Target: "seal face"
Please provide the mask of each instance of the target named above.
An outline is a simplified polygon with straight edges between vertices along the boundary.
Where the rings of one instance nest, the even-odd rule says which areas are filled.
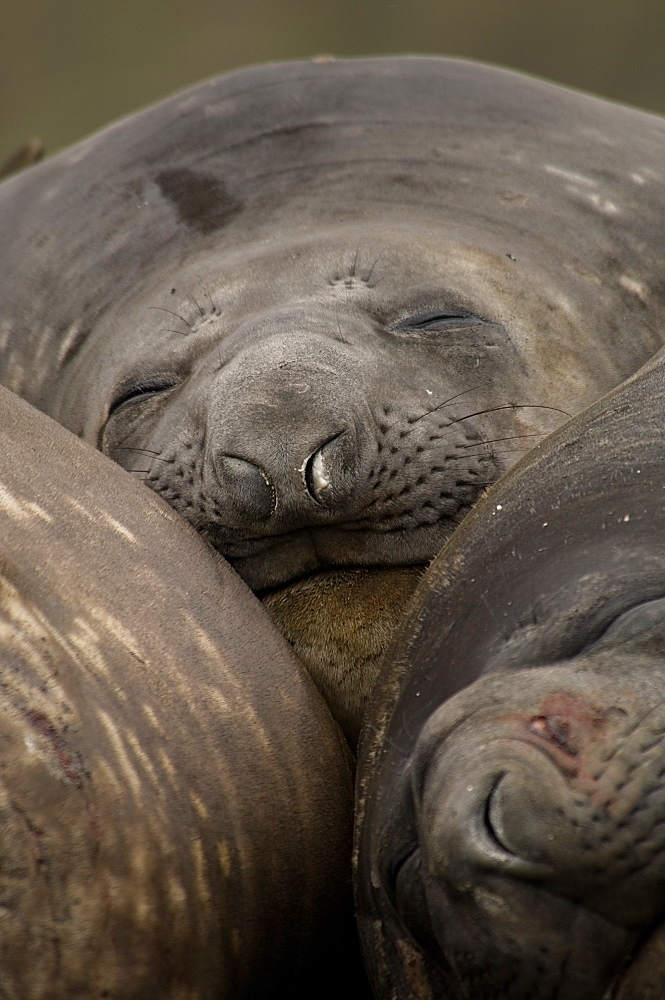
[[[311,245],[298,242],[280,246],[277,254],[250,247],[249,259],[271,292],[258,304],[253,284],[241,280],[247,257],[227,262],[227,279],[240,288],[233,308],[219,306],[214,289],[207,309],[202,305],[199,323],[183,310],[182,332],[171,345],[168,366],[154,364],[154,345],[141,346],[124,370],[99,439],[103,450],[128,467],[137,468],[136,453],[148,460],[147,481],[193,522],[234,564],[253,589],[260,591],[330,566],[365,565],[364,547],[375,565],[423,564],[503,465],[489,440],[493,424],[515,425],[515,410],[539,409],[510,403],[497,408],[485,383],[496,376],[515,400],[522,368],[501,324],[456,306],[405,316],[401,299],[366,287],[372,277],[400,267],[400,283],[426,275],[426,247],[407,269],[403,256],[404,234],[397,246],[384,232],[369,245],[385,259],[362,271],[362,279],[340,289],[332,268],[359,235],[354,231]],[[294,278],[291,258],[305,257],[299,277]],[[174,294],[152,309],[159,311],[173,305]],[[362,266],[354,253],[349,273]],[[196,288],[194,301],[204,301]]]
[[[333,267],[359,234],[340,234],[332,244],[291,244],[292,253],[250,254],[272,294],[260,309],[254,301],[253,281],[232,310],[217,305],[213,289],[202,331],[187,310],[181,314],[195,329],[173,340],[168,366],[154,367],[152,344],[127,365],[99,438],[100,448],[170,501],[225,556],[266,603],[324,687],[349,733],[357,732],[361,706],[374,678],[374,668],[412,591],[419,572],[480,495],[507,465],[515,444],[524,447],[562,415],[555,407],[518,404],[523,368],[502,324],[456,305],[405,316],[401,298],[368,287],[369,276],[400,268],[400,281],[429,279],[426,247],[414,245],[410,266],[403,258],[404,236],[378,235],[370,246],[384,258],[362,266],[355,251],[348,270],[362,268],[362,281],[339,287]],[[350,621],[339,639],[333,635],[337,618],[326,599],[342,602],[366,609],[354,633]],[[324,639],[307,645],[306,631],[321,633],[322,614],[327,624]],[[305,257],[295,289],[290,257]],[[499,379],[510,402],[497,403],[493,380]],[[235,272],[228,262],[229,281],[240,283],[244,257]],[[332,676],[324,641],[337,668]],[[314,592],[308,605],[303,586]],[[203,303],[199,289],[190,294]]]
[[[485,497],[427,572],[392,654],[393,672],[375,706],[376,741],[369,729],[360,768],[363,820],[358,837],[358,897],[367,956],[380,994],[405,997],[607,998],[631,1000],[663,994],[663,930],[665,926],[664,741],[665,559],[656,538],[665,485],[661,428],[665,398],[662,357],[543,443]]]
[[[5,383],[103,450],[171,502],[226,557],[269,607],[311,669],[339,698],[332,705],[353,734],[379,660],[420,573],[482,492],[540,437],[638,368],[662,344],[661,231],[665,194],[658,174],[665,150],[665,127],[660,119],[487,67],[440,59],[400,58],[264,67],[222,77],[147,110],[2,185],[0,223],[13,242],[0,251],[1,376]],[[339,639],[335,616],[344,602],[361,611],[365,623]],[[315,589],[328,612],[316,613]]]

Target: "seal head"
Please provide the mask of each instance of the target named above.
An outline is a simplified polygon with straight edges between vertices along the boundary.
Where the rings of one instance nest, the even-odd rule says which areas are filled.
[[[269,66],[220,77],[140,113],[2,185],[0,223],[13,239],[0,253],[2,380],[101,449],[162,495],[226,556],[265,603],[314,673],[339,694],[333,708],[354,733],[379,660],[422,570],[486,487],[547,432],[638,368],[660,345],[663,187],[658,178],[665,148],[662,120],[503,71],[446,59],[399,58]],[[336,617],[344,604],[352,605],[365,624],[341,634]]]
[[[662,359],[556,433],[515,469],[480,503],[425,576],[391,658],[393,671],[371,717],[379,738],[368,727],[362,763],[358,873],[361,923],[375,982],[398,997],[585,998],[636,1000],[661,995],[664,977],[665,875],[664,741],[665,559],[656,542],[664,482],[661,425],[664,402]]]

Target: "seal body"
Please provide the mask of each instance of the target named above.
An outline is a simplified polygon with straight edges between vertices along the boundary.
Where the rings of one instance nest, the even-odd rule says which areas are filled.
[[[258,997],[276,992],[295,997],[319,995],[321,965],[332,991],[356,989],[349,865],[352,782],[346,745],[321,696],[253,595],[220,557],[161,499],[135,483],[126,472],[4,388],[0,392],[0,662],[0,815],[2,828],[0,994],[47,1000],[99,997],[182,1000]]]
[[[661,280],[665,125],[661,119],[497,69],[446,59],[397,58],[266,66],[215,79],[140,113],[13,179],[0,187],[0,227],[11,236],[0,250],[0,372],[3,382],[144,479],[224,554],[271,609],[315,674],[330,672],[330,690],[344,690],[334,708],[352,733],[377,663],[421,571],[485,488],[545,433],[636,370],[660,347],[664,326]],[[334,610],[348,598],[366,625],[338,639]],[[311,615],[316,590],[329,613]]]
[[[551,436],[489,492],[428,570],[401,631],[364,742],[358,846],[358,899],[361,927],[378,997],[540,1000],[646,999],[665,996],[665,801],[662,782],[665,771],[665,551],[660,541],[665,490],[665,448],[661,431],[665,412],[665,359],[662,355],[639,374]]]

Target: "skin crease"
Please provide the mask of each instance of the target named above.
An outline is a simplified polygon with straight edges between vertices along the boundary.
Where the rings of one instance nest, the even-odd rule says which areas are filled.
[[[225,556],[266,605],[323,688],[353,742],[385,648],[421,573],[485,489],[545,434],[637,369],[662,344],[662,215],[665,199],[659,172],[665,140],[662,120],[507,72],[452,60],[408,57],[262,67],[215,79],[126,120],[0,186],[0,226],[13,238],[0,252],[0,379],[155,489]]]
[[[662,790],[665,668],[665,564],[659,543],[664,463],[662,432],[665,385],[662,352],[639,373],[540,444],[481,501],[427,571],[400,628],[369,710],[359,758],[359,791],[355,862],[359,919],[373,985],[379,996],[551,1000],[656,1000],[664,994],[665,840]]]

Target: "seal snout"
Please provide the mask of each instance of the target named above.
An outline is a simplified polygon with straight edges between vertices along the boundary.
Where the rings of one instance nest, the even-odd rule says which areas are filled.
[[[210,389],[207,449],[218,481],[208,486],[216,495],[228,527],[249,528],[261,534],[282,534],[347,517],[356,500],[356,490],[366,449],[363,432],[366,401],[355,374],[358,363],[350,352],[326,338],[286,332],[263,341],[247,343],[218,374]]]
[[[617,692],[606,690],[607,700],[598,697],[600,686],[595,682],[593,698],[580,690],[552,689],[517,712],[496,707],[479,708],[457,729],[435,727],[421,748],[419,789],[420,839],[430,872],[441,892],[484,892],[488,887],[509,906],[516,893],[537,889],[634,931],[662,918],[665,908],[665,807],[662,796],[665,752],[665,710],[662,705],[643,705],[636,716],[614,700]]]
[[[238,523],[251,523],[265,520],[275,514],[280,502],[298,503],[305,519],[312,503],[320,507],[334,507],[349,495],[353,479],[349,475],[349,467],[353,460],[354,444],[352,433],[342,430],[332,436],[308,455],[295,472],[300,473],[301,487],[290,477],[288,464],[275,462],[271,465],[260,459],[256,462],[230,454],[221,453],[214,457],[214,465],[218,480],[223,489],[225,501]]]
[[[487,740],[487,732],[455,734],[436,754],[422,792],[428,820],[424,833],[430,841],[430,853],[442,878],[457,880],[459,872],[476,877],[490,873],[546,883],[551,890],[565,894],[583,895],[585,885],[598,889],[598,874],[590,843],[603,835],[598,829],[603,823],[614,783],[604,773],[599,777],[604,748],[598,753],[583,742],[590,732],[581,730],[578,716],[553,715],[545,710],[514,724],[515,720],[498,721],[498,730]]]
[[[492,873],[530,881],[551,876],[555,860],[555,847],[565,842],[562,818],[558,806],[566,793],[562,777],[542,755],[515,745],[500,746],[496,744],[477,747],[474,766],[464,766],[465,749],[454,745],[435,763],[423,789],[424,817],[423,836],[433,872],[447,883],[460,886],[473,879]]]

